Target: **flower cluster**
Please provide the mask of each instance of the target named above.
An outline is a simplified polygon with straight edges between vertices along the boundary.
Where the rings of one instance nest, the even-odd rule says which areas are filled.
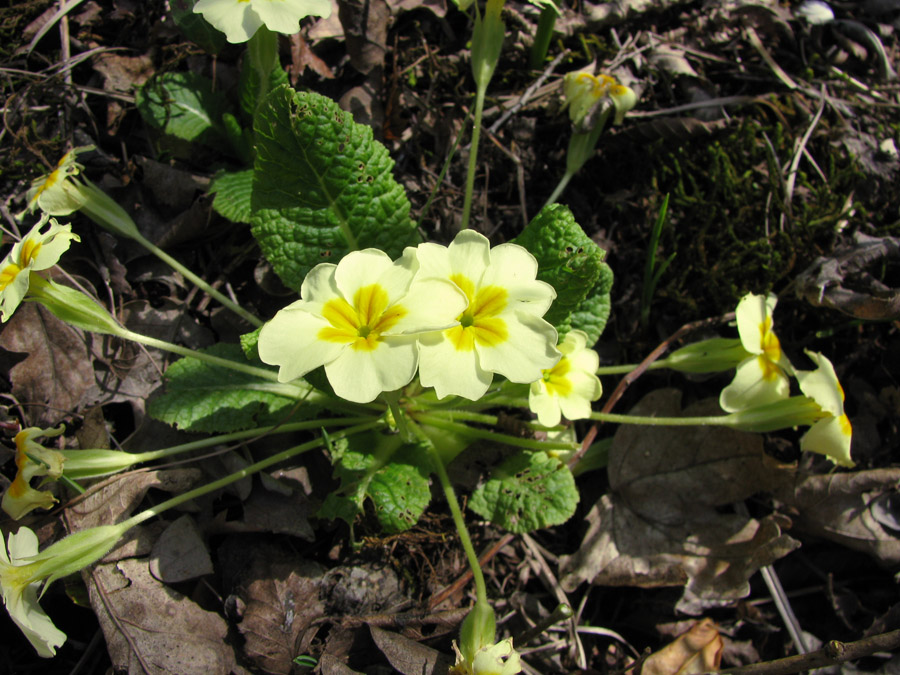
[[[604,75],[596,76],[587,72],[572,72],[565,75],[563,87],[564,94],[569,110],[570,120],[577,126],[583,126],[593,110],[602,100],[608,98],[615,109],[614,124],[620,124],[625,114],[633,108],[637,101],[637,96],[631,88],[621,84],[612,76]]]
[[[753,420],[759,430],[809,424],[813,425],[801,439],[801,450],[821,453],[841,466],[854,466],[850,454],[852,427],[843,409],[844,394],[831,363],[825,356],[812,352],[805,352],[816,365],[815,371],[796,371],[781,348],[780,342],[773,330],[773,314],[777,301],[777,297],[748,294],[737,304],[736,315],[740,344],[744,357],[737,365],[734,380],[720,392],[720,406],[725,410]],[[704,358],[726,362],[734,357],[736,346],[721,340],[701,357],[699,353],[685,356],[685,361]],[[803,397],[790,397],[790,376],[796,377]]]
[[[28,293],[29,287],[33,282],[32,273],[48,269],[54,266],[73,241],[79,241],[79,237],[71,232],[71,225],[62,225],[44,215],[25,237],[14,246],[0,265],[0,318],[5,323]],[[49,221],[49,227],[45,232],[40,231]]]
[[[301,287],[301,299],[278,312],[261,330],[258,345],[261,360],[279,367],[279,381],[291,381],[322,365],[335,394],[352,402],[370,402],[383,392],[396,390],[408,384],[418,371],[421,385],[434,387],[438,396],[458,395],[475,401],[485,393],[497,373],[516,383],[530,383],[540,378],[543,370],[554,366],[559,358],[555,329],[541,318],[556,296],[552,286],[536,279],[538,261],[521,246],[506,243],[492,249],[486,237],[471,231],[462,231],[448,247],[430,243],[408,248],[396,262],[375,248],[350,253],[337,264],[319,264],[306,277]]]
[[[193,12],[202,14],[205,19],[216,28],[225,33],[227,40],[232,43],[247,42],[263,24],[270,30],[290,35],[299,32],[299,21],[308,16],[328,17],[331,13],[331,4],[329,0],[198,0],[194,6]]]

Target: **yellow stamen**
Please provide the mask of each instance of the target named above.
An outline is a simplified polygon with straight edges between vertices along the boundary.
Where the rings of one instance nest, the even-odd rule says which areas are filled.
[[[494,347],[508,340],[507,322],[497,317],[508,305],[508,292],[504,288],[492,285],[483,287],[476,290],[473,281],[460,274],[454,274],[450,278],[466,296],[469,302],[468,307],[458,318],[460,325],[446,330],[445,335],[458,351],[472,351],[476,345],[483,347]]]

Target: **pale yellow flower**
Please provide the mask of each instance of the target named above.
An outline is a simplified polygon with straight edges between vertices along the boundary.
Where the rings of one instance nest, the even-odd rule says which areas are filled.
[[[202,14],[207,21],[225,34],[228,41],[234,43],[247,42],[263,24],[270,30],[290,35],[300,31],[299,21],[308,16],[328,17],[331,13],[331,2],[327,0],[198,0],[194,6],[193,12]]]
[[[598,400],[602,393],[602,387],[596,372],[599,365],[599,357],[597,353],[586,346],[588,336],[580,330],[571,330],[558,348],[562,356],[557,364],[551,368],[544,370],[540,379],[531,384],[529,394],[529,408],[536,414],[541,425],[552,426],[559,424],[562,416],[570,420],[589,418],[592,411],[591,402]]]
[[[52,480],[56,480],[62,475],[64,459],[60,452],[42,446],[34,440],[41,437],[55,437],[63,433],[65,427],[61,426],[56,429],[42,429],[33,427],[22,430],[15,437],[17,475],[3,495],[0,505],[5,512],[17,520],[36,508],[49,508],[58,500],[48,491],[35,490],[29,482],[36,477],[45,476]]]

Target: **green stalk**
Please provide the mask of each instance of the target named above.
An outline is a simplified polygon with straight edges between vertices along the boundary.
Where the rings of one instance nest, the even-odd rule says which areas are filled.
[[[542,441],[531,439],[527,439],[483,429],[476,429],[462,423],[453,421],[454,411],[435,411],[430,413],[416,413],[415,419],[424,424],[472,438],[484,439],[504,444],[527,449],[544,451],[555,450],[564,450],[569,451],[577,449],[578,445],[573,443],[554,441]],[[483,416],[487,423],[497,424],[497,418],[493,416]]]
[[[552,2],[548,2],[542,9],[539,19],[538,25],[530,55],[530,59],[529,64],[531,69],[536,70],[542,67],[547,55],[553,32],[559,11]]]
[[[410,425],[418,437],[423,441],[447,501],[462,545],[473,575],[476,593],[476,604],[487,605],[487,596],[485,580],[478,558],[465,524],[464,518],[444,464],[437,450],[429,438],[414,422],[410,421]]]
[[[487,82],[482,85],[477,86],[475,110],[467,173],[461,228],[463,230],[467,229],[469,225],[474,189],[474,185],[477,168],[477,158],[480,139],[480,133],[487,86]]]
[[[192,283],[252,325],[256,327],[263,325],[262,321],[220,292],[215,289],[207,282],[189,270],[182,264],[141,235],[130,216],[120,205],[89,180],[83,178],[83,182],[73,181],[85,197],[84,204],[78,209],[97,224],[136,241],[153,254],[181,274]]]
[[[229,485],[269,467],[310,450],[324,446],[324,440],[320,438],[299,445],[281,452],[248,466],[241,470],[205,485],[173,497],[126,520],[121,525],[128,529],[162,513],[167,510]],[[368,422],[329,435],[333,440],[346,437],[369,430],[379,425],[379,422]]]

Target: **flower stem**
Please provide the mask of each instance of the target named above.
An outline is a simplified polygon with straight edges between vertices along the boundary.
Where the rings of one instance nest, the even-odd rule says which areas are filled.
[[[485,98],[487,86],[487,81],[481,85],[477,85],[475,110],[467,173],[461,230],[466,230],[469,226],[474,189],[475,176],[477,169],[477,159]]]
[[[613,423],[661,426],[699,426],[714,425],[731,427],[738,426],[738,421],[733,415],[721,415],[690,417],[663,417],[628,415],[598,412],[590,414],[590,419],[600,421]]]
[[[427,450],[449,506],[460,540],[471,569],[475,585],[476,597],[476,604],[481,603],[487,604],[487,596],[485,580],[478,558],[465,524],[464,518],[444,464],[435,446],[424,432],[412,421],[410,425],[426,446]]]
[[[483,429],[475,429],[465,424],[452,420],[456,415],[455,411],[436,411],[429,413],[416,413],[415,417],[417,421],[433,427],[450,431],[469,437],[491,440],[496,442],[532,450],[576,450],[579,444],[557,441],[542,441],[514,436]],[[483,417],[486,422],[496,424],[498,419],[494,416],[485,415]]]
[[[209,483],[171,498],[132,517],[122,523],[127,529],[139,524],[167,510],[219,489],[276,464],[308,451],[324,445],[324,440],[319,438],[288,449],[248,466],[241,470]],[[358,425],[330,434],[330,439],[337,439],[346,437],[372,429],[380,424],[377,420]]]

